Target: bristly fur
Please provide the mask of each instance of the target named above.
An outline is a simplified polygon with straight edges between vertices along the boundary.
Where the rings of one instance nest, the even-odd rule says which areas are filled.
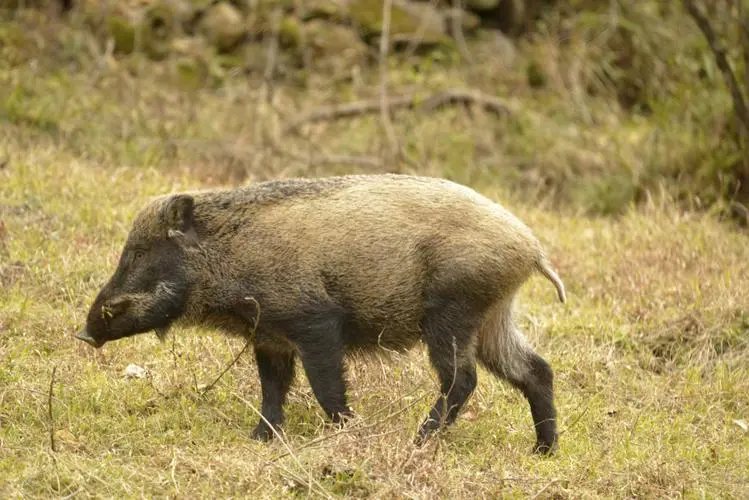
[[[519,388],[528,399],[537,433],[536,451],[551,452],[557,444],[551,368],[531,348],[512,320],[512,303],[518,288],[536,271],[554,284],[560,301],[566,301],[564,286],[529,228],[500,205],[466,187],[441,179],[389,174],[270,181],[236,189],[181,193],[157,198],[138,215],[128,239],[119,276],[110,283],[105,298],[110,301],[119,293],[128,296],[129,312],[135,325],[155,324],[157,334],[163,341],[172,322],[217,326],[229,333],[252,339],[262,387],[264,421],[255,429],[255,437],[266,439],[274,435],[270,427],[283,422],[283,405],[299,358],[319,403],[331,419],[342,422],[349,414],[343,358],[354,353],[404,351],[423,340],[439,377],[441,395],[419,431],[419,443],[441,426],[452,423],[477,384],[476,361]],[[141,274],[134,278],[125,258],[139,247],[146,258],[133,268]]]

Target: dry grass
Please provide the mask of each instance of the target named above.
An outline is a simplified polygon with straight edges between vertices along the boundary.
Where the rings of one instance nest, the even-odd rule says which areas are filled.
[[[353,170],[343,165],[310,166],[304,156],[322,147],[322,154],[377,155],[381,147],[377,118],[310,127],[305,137],[284,137],[283,151],[273,150],[275,112],[255,105],[256,85],[231,78],[222,89],[188,94],[173,90],[168,66],[146,66],[137,78],[128,75],[124,62],[83,62],[66,56],[69,47],[85,48],[83,35],[67,34],[54,70],[42,70],[27,61],[1,67],[0,86],[4,112],[0,127],[0,156],[9,160],[0,170],[0,489],[2,497],[257,497],[301,496],[442,497],[746,497],[749,487],[749,411],[749,247],[747,237],[709,215],[683,211],[662,195],[615,218],[586,217],[571,209],[550,211],[547,191],[510,189],[508,165],[531,160],[530,145],[557,168],[580,168],[574,161],[595,143],[589,166],[623,162],[655,154],[638,142],[654,123],[630,123],[621,113],[586,103],[608,121],[587,123],[569,119],[574,113],[561,98],[524,96],[525,115],[504,120],[455,107],[425,116],[402,112],[393,119],[401,144],[421,164],[407,168],[460,180],[503,202],[535,229],[545,243],[569,290],[570,303],[562,307],[546,280],[535,278],[523,289],[519,317],[531,341],[555,368],[561,431],[561,452],[547,460],[530,455],[533,434],[528,407],[517,392],[481,371],[478,388],[456,426],[420,450],[410,443],[437,390],[423,350],[389,361],[354,359],[349,364],[350,397],[359,419],[341,432],[326,425],[303,374],[290,394],[285,442],[258,444],[249,438],[259,404],[259,385],[251,355],[242,358],[206,396],[198,388],[212,381],[243,345],[206,330],[178,331],[162,345],[153,334],[120,341],[97,352],[72,338],[94,294],[112,270],[133,215],[150,196],[174,190],[301,173],[320,175]],[[276,105],[286,116],[325,102],[372,96],[366,89],[343,86],[332,91],[277,89]],[[411,85],[442,89],[480,76],[448,67],[434,71],[429,82],[404,66],[391,73],[390,90]],[[122,373],[131,362],[149,369],[148,378],[125,378]],[[48,388],[54,366],[56,371],[50,421]],[[485,91],[497,83],[485,74],[478,80]],[[56,451],[51,450],[50,431],[54,431]],[[532,188],[541,179],[523,181]]]

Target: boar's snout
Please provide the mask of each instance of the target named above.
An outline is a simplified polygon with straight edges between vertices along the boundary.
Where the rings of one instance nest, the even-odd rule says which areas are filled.
[[[108,340],[112,340],[113,334],[112,327],[116,320],[127,312],[131,305],[132,301],[126,297],[109,298],[111,291],[108,284],[101,292],[91,308],[87,317],[85,326],[74,337],[83,341],[96,348],[103,346]]]
[[[84,326],[74,337],[83,341],[96,348],[100,348],[104,343],[96,340],[90,334]]]

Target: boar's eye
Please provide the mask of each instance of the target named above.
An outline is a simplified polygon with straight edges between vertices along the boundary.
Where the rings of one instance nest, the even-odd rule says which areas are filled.
[[[136,262],[140,259],[145,256],[145,251],[143,250],[138,249],[133,251],[133,256],[131,261]]]

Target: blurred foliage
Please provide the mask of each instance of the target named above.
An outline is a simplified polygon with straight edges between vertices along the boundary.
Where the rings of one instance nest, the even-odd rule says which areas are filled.
[[[710,208],[741,216],[749,199],[749,157],[725,82],[705,38],[679,2],[619,0],[604,2],[572,0],[565,2],[526,2],[523,8],[532,13],[520,38],[509,39],[493,27],[494,7],[485,5],[473,11],[483,23],[465,34],[465,46],[438,44],[433,50],[415,50],[419,43],[429,44],[447,35],[401,44],[389,62],[391,85],[427,93],[449,87],[473,87],[486,93],[517,98],[521,111],[505,121],[477,123],[470,113],[399,116],[395,124],[404,144],[426,165],[431,173],[469,179],[494,176],[528,194],[577,211],[612,215],[657,196],[666,196],[692,208]],[[212,122],[223,119],[199,108],[199,95],[238,85],[239,77],[257,81],[273,63],[273,79],[295,109],[330,103],[329,89],[339,93],[334,102],[371,96],[376,82],[376,47],[382,4],[380,0],[357,1],[348,6],[328,1],[190,2],[158,0],[139,2],[83,2],[65,17],[41,8],[5,10],[0,28],[0,116],[6,121],[57,134],[72,148],[92,122],[76,123],[74,117],[100,113],[98,138],[106,138],[106,124],[147,135],[162,128],[159,137],[168,137],[167,127],[146,108],[135,118],[123,118],[120,110],[100,105],[104,84],[117,86],[118,73],[130,74],[143,102],[175,101],[186,107],[180,113]],[[746,86],[746,39],[741,37],[741,17],[734,0],[700,4],[721,38],[738,79]],[[375,121],[355,118],[347,127],[329,126],[321,143],[376,155],[382,137]],[[182,139],[215,141],[244,134],[242,127],[224,124],[220,133],[209,127],[193,126]],[[411,4],[400,4],[393,12],[394,33],[424,30]],[[466,150],[436,127],[456,119],[472,149]],[[76,67],[81,81],[60,87],[58,74],[66,67]],[[171,162],[186,158],[185,148],[172,160],[173,144],[148,161]],[[252,177],[243,159],[231,178]],[[413,135],[430,120],[435,120],[428,136]],[[123,149],[114,136],[97,147]],[[239,94],[232,98],[250,107],[253,96]],[[83,81],[95,86],[90,91],[72,90]],[[258,137],[245,135],[249,148],[258,147]],[[278,33],[278,51],[272,51],[272,33]],[[168,97],[171,87],[187,94]],[[55,108],[54,98],[69,103]],[[441,151],[450,143],[456,151]]]

